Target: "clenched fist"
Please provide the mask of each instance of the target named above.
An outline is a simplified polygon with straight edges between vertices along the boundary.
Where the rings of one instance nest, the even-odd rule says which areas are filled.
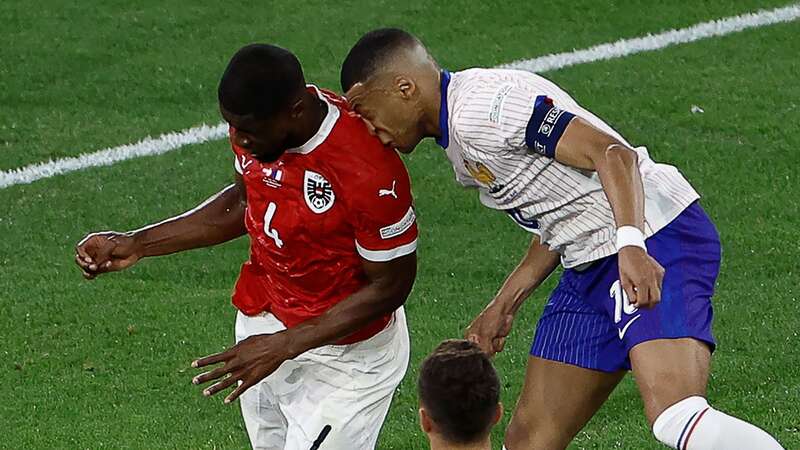
[[[77,244],[75,259],[85,278],[90,280],[103,273],[122,270],[132,266],[142,257],[142,250],[134,237],[126,233],[109,231],[89,234]]]

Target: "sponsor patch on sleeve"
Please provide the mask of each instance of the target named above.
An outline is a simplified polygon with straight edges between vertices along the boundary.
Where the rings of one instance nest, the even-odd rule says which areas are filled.
[[[503,104],[507,96],[514,86],[510,85],[504,85],[496,92],[494,96],[490,106],[489,117],[489,121],[496,124],[500,123],[502,119],[501,114]]]
[[[556,147],[568,124],[574,118],[574,114],[556,107],[551,99],[544,95],[536,97],[532,115],[526,128],[525,141],[528,147],[535,152],[551,158],[555,158],[555,153]]]
[[[382,228],[380,230],[380,237],[385,240],[401,235],[409,229],[415,222],[416,216],[413,207],[409,207],[407,212],[402,219],[396,223]]]

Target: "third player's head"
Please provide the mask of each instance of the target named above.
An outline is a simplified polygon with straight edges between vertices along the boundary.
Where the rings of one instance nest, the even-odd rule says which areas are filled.
[[[366,120],[372,131],[383,143],[405,153],[411,152],[424,137],[438,135],[439,67],[419,40],[407,32],[397,29],[379,29],[366,34],[352,48],[343,63],[341,71],[341,82],[342,88],[354,109]]]
[[[498,422],[502,415],[502,406],[499,402],[499,379],[488,357],[474,344],[465,340],[448,340],[441,343],[422,363],[418,385],[421,427],[428,436],[433,450],[441,448],[490,448],[489,436],[492,427]]]
[[[218,97],[221,112],[224,118],[236,131],[232,136],[234,143],[252,154],[255,158],[264,162],[271,162],[280,157],[286,149],[302,144],[301,138],[308,133],[309,116],[317,115],[319,107],[317,97],[308,95],[300,62],[291,52],[276,46],[265,44],[251,44],[242,48],[233,56],[223,74],[218,87]]]

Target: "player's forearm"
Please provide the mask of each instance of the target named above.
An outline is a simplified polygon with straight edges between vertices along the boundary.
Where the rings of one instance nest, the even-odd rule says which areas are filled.
[[[538,237],[534,237],[527,253],[511,274],[507,278],[492,302],[502,308],[504,313],[515,314],[524,302],[559,265],[560,257],[558,253],[549,250],[548,246],[541,244]]]
[[[384,316],[393,312],[404,304],[411,291],[416,274],[416,255],[411,255],[399,258],[405,260],[397,264],[402,268],[372,281],[360,290],[333,306],[321,315],[286,330],[288,341],[292,347],[292,354],[299,354],[311,349],[337,342]]]
[[[380,292],[380,287],[368,286],[333,306],[322,315],[287,330],[291,336],[288,340],[293,347],[292,354],[299,354],[311,349],[337,342],[383,316],[389,314],[401,306],[406,298],[402,296],[391,298]]]
[[[146,227],[131,232],[141,250],[143,256],[156,256],[169,254],[191,249],[219,244],[241,236],[247,232],[244,223],[245,206],[240,184],[233,184],[214,195],[195,208],[180,215]]]
[[[613,212],[617,228],[628,225],[644,231],[644,191],[638,164],[638,157],[635,151],[619,143],[609,145],[595,162],[595,167]]]

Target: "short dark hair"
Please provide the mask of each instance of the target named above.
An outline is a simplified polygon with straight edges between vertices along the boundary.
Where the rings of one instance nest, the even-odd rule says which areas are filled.
[[[397,50],[420,42],[413,35],[403,30],[395,28],[382,28],[367,33],[351,48],[342,65],[340,79],[343,91],[347,92],[352,86],[369,78],[375,72],[376,68]]]
[[[282,48],[267,44],[251,44],[241,48],[231,59],[221,78],[218,88],[218,98],[221,106],[231,113],[244,116],[251,115],[257,118],[265,118],[286,107],[305,87],[304,77],[300,63],[294,54]]]
[[[496,372],[487,356],[474,344],[465,340],[448,340],[443,342],[423,361],[420,371],[418,389],[420,402],[432,420],[440,427],[443,437],[450,442],[464,444],[477,442],[487,435],[492,426],[499,400],[499,382]]]

